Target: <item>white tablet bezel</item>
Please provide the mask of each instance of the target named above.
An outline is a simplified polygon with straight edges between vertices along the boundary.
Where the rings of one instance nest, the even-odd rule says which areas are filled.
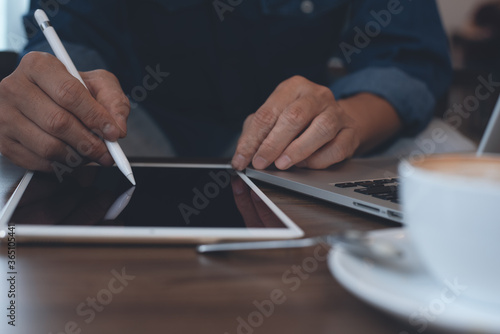
[[[259,240],[299,238],[304,235],[303,231],[285,214],[243,173],[237,172],[244,181],[280,219],[287,228],[250,228],[246,229],[224,228],[195,228],[161,227],[77,226],[15,225],[16,237],[17,242],[73,242],[106,243],[110,242],[125,243],[206,243],[235,240]],[[27,171],[0,214],[0,238],[5,237],[10,219],[16,207],[33,176],[33,172]],[[232,168],[229,164],[173,163],[131,163],[132,167],[197,168]]]

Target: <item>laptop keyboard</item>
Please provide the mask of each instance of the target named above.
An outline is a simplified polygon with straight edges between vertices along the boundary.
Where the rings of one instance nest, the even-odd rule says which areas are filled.
[[[399,180],[398,178],[388,178],[386,179],[380,179],[364,181],[354,182],[339,183],[335,184],[336,187],[343,188],[352,188],[356,192],[395,203],[399,204],[398,188]]]

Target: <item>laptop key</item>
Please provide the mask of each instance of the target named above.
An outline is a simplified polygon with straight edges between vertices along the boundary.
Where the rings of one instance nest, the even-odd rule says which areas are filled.
[[[380,184],[394,183],[395,182],[391,180],[393,179],[377,179],[379,180],[374,180],[375,183]]]
[[[373,197],[385,200],[392,200],[394,198],[391,194],[387,194],[383,193],[385,194],[376,194],[372,195]]]
[[[383,200],[389,201],[394,203],[399,204],[398,184],[393,184],[398,182],[400,180],[396,178],[389,178],[385,179],[378,179],[370,181],[347,182],[335,184],[336,187],[343,188],[352,188],[359,187],[353,190],[358,193],[374,197]]]
[[[378,186],[367,188],[365,194],[369,195],[380,194],[389,194],[395,192],[397,188],[393,186],[385,186],[381,185],[383,186]]]
[[[355,185],[363,187],[372,187],[376,185],[373,181],[361,181],[359,182],[354,182]]]
[[[352,182],[348,183],[341,183],[335,184],[336,187],[343,188],[347,188],[356,187],[358,186],[354,183],[350,183]]]

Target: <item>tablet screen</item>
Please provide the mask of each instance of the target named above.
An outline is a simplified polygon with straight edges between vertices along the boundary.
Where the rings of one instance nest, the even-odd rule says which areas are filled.
[[[230,228],[234,229],[259,228],[287,228],[275,214],[235,171],[225,168],[196,168],[136,166],[132,168],[138,186],[133,187],[116,167],[86,166],[69,174],[65,174],[62,183],[52,174],[35,172],[10,220],[18,225],[105,226],[174,227],[193,228]]]

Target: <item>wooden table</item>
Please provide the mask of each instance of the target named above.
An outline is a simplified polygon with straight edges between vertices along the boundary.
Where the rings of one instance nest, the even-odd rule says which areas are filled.
[[[17,245],[16,327],[7,326],[7,311],[6,248],[4,243],[1,248],[2,272],[0,287],[0,333],[90,333],[94,334],[125,333],[256,333],[372,333],[418,333],[418,327],[412,327],[406,319],[398,320],[367,305],[347,292],[331,275],[324,260],[316,260],[317,268],[308,264],[311,272],[297,275],[288,272],[295,266],[301,266],[318,251],[322,256],[326,250],[316,248],[264,251],[248,251],[206,256],[196,254],[193,246],[116,246],[74,245]],[[310,236],[333,232],[351,228],[366,230],[397,227],[397,224],[335,205],[325,203],[262,184],[265,193]],[[17,183],[24,171],[0,156],[0,207],[4,206],[6,197]],[[272,297],[280,303],[271,308],[265,301]],[[113,278],[122,274],[129,275],[120,282]],[[268,306],[264,311],[258,311],[256,304]],[[103,303],[96,302],[93,310],[91,302],[97,298]],[[431,328],[424,333],[435,333]],[[241,325],[241,318],[247,325]]]

